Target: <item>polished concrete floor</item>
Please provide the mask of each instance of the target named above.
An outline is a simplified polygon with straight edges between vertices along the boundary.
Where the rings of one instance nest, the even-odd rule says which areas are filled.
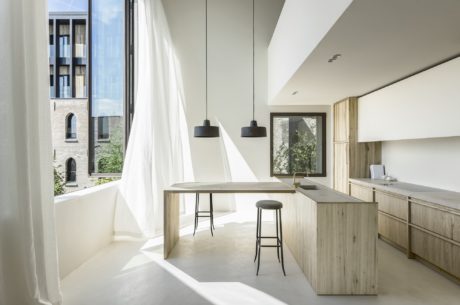
[[[286,247],[285,256],[287,277],[284,277],[276,257],[276,249],[266,248],[262,250],[261,268],[259,276],[255,275],[256,266],[253,262],[254,252],[255,222],[238,214],[230,214],[216,219],[216,231],[214,237],[209,236],[208,222],[200,223],[200,230],[194,238],[191,234],[191,227],[183,230],[181,239],[168,260],[163,260],[161,239],[144,242],[117,242],[112,244],[63,280],[62,285],[64,301],[63,305],[105,305],[128,304],[133,305],[156,304],[262,304],[266,305],[287,304],[320,304],[329,305],[364,304],[421,305],[426,304],[435,305],[460,304],[460,286],[452,282],[416,261],[407,259],[403,254],[381,241],[378,242],[379,268],[379,296],[317,296],[313,291]],[[264,222],[264,229],[273,229],[272,222]]]

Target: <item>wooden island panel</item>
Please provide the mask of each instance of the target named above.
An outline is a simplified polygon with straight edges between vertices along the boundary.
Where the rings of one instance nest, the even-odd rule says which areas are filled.
[[[376,251],[377,231],[377,204],[365,202],[353,203],[318,203],[301,194],[295,194],[292,200],[288,201],[284,208],[284,230],[285,242],[317,294],[322,295],[372,295],[377,294],[377,255]]]

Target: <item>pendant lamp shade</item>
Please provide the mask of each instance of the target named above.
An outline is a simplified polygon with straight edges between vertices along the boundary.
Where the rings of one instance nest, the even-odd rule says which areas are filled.
[[[253,0],[252,3],[253,4],[252,11],[253,15],[252,22],[252,51],[253,58],[252,59],[252,83],[253,87],[252,90],[253,96],[252,101],[253,105],[253,118],[250,123],[250,126],[244,127],[241,128],[241,137],[266,137],[267,135],[265,127],[259,126],[258,127],[257,122],[255,119],[255,71],[254,66],[255,68],[255,38],[254,40],[255,32],[255,0]]]
[[[241,128],[241,137],[265,137],[267,136],[266,129],[265,127],[259,126],[257,125],[257,121],[253,120],[250,122],[250,126]]]
[[[210,124],[210,120],[206,119],[205,119],[202,126],[195,126],[194,129],[194,137],[219,137],[219,128],[216,126],[211,126]]]
[[[210,121],[207,117],[208,101],[208,59],[207,55],[208,41],[207,34],[208,36],[208,31],[207,18],[208,12],[207,0],[205,0],[205,55],[206,77],[205,84],[206,82],[205,97],[206,104],[205,109],[205,119],[202,126],[194,126],[194,137],[200,137],[204,138],[219,137],[219,127],[210,125]]]

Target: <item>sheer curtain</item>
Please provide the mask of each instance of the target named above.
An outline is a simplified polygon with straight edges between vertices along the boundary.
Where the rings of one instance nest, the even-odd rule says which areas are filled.
[[[180,75],[171,40],[167,22],[161,0],[138,0],[138,20],[137,24],[138,36],[136,49],[138,62],[136,77],[137,84],[135,113],[126,155],[117,203],[114,226],[116,235],[127,235],[141,237],[151,237],[162,233],[163,217],[163,188],[184,178],[184,157],[188,141],[183,104],[183,96]]]
[[[0,70],[2,75],[0,79],[0,262],[0,305],[22,304],[60,304],[59,280],[54,219],[53,177],[49,93],[48,55],[47,51],[48,39],[47,30],[48,24],[46,0],[1,0],[0,5]]]

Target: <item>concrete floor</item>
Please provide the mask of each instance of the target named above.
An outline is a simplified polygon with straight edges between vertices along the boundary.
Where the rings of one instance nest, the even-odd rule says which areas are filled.
[[[460,304],[460,286],[452,282],[416,261],[407,259],[404,254],[381,241],[378,242],[379,267],[379,296],[317,296],[312,289],[287,248],[285,248],[286,278],[282,274],[281,268],[277,260],[275,249],[267,248],[262,249],[261,269],[258,278],[255,274],[256,267],[253,262],[255,233],[255,222],[236,213],[217,218],[214,238],[209,235],[208,222],[200,223],[200,230],[195,237],[191,236],[191,227],[183,229],[181,240],[168,260],[162,260],[162,239],[157,239],[146,242],[117,242],[112,244],[63,280],[62,285],[64,301],[63,305],[105,305],[128,304],[133,305],[156,304],[262,304],[266,305],[287,304],[311,304],[334,305],[358,304],[424,305],[447,305]],[[264,229],[273,229],[272,222],[264,222]]]

